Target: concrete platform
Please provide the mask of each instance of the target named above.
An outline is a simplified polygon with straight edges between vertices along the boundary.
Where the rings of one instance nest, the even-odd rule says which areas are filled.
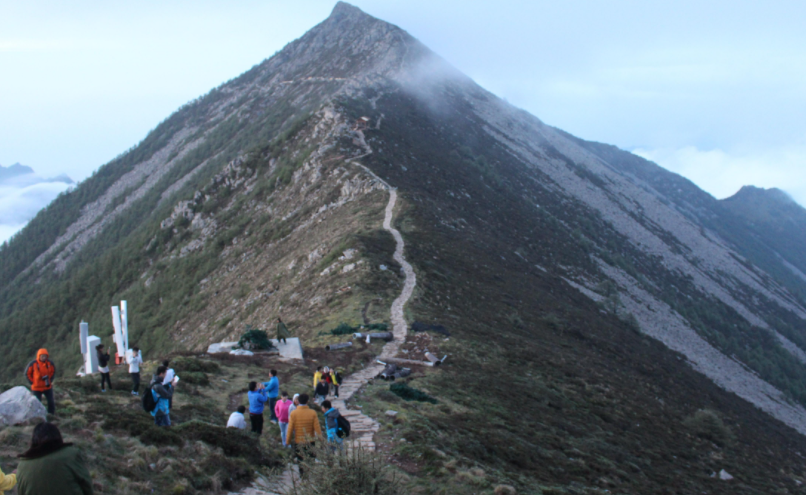
[[[303,353],[301,344],[299,338],[288,338],[286,344],[282,343],[275,339],[270,339],[273,345],[279,349],[280,355],[280,359],[285,360],[292,360],[296,359],[301,360],[303,359]]]

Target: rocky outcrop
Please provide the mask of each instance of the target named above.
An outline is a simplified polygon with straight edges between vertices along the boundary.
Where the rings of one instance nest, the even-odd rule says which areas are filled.
[[[47,411],[44,405],[25,387],[18,386],[0,394],[0,424],[8,426],[13,425],[19,425],[34,421],[43,421],[47,419]]]

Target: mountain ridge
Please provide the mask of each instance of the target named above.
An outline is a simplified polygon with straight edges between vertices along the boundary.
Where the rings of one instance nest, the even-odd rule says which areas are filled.
[[[683,424],[700,409],[712,410],[742,440],[719,451],[749,473],[741,492],[757,493],[792,482],[796,455],[806,444],[794,431],[806,432],[806,373],[804,366],[806,304],[798,293],[806,284],[762,269],[762,263],[783,270],[799,261],[782,251],[777,259],[734,213],[689,182],[627,152],[575,138],[506,103],[474,83],[399,28],[339,2],[329,18],[267,60],[175,112],[140,143],[49,206],[1,252],[0,352],[9,357],[0,376],[9,381],[31,352],[46,343],[66,370],[79,361],[73,350],[78,320],[86,319],[92,328],[107,328],[110,301],[129,300],[131,337],[149,356],[170,349],[202,351],[210,342],[236,339],[246,324],[269,326],[278,313],[303,339],[308,353],[340,338],[328,334],[338,323],[382,321],[404,282],[394,258],[395,242],[381,227],[385,202],[381,180],[397,190],[396,228],[406,240],[406,257],[417,275],[418,287],[405,310],[410,320],[451,328],[450,340],[427,333],[429,350],[450,353],[451,361],[437,373],[419,373],[411,382],[439,396],[446,406],[411,413],[422,429],[403,427],[416,452],[461,452],[468,463],[480,463],[536,488],[534,476],[557,483],[614,487],[593,477],[598,470],[639,492],[657,492],[677,475],[682,491],[711,486],[705,469],[718,470],[706,435]],[[498,391],[485,398],[455,385],[470,378],[474,384],[494,380]],[[770,469],[755,446],[764,444],[784,469]],[[518,427],[513,429],[481,416],[489,409]],[[686,472],[676,459],[684,454],[697,468]],[[419,352],[409,337],[400,349]],[[761,481],[768,470],[775,481]]]

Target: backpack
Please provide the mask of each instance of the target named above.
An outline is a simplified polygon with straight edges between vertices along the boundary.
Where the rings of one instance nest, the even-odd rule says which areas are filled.
[[[142,397],[142,406],[145,411],[150,413],[154,411],[157,406],[157,402],[154,398],[153,390],[149,388],[148,393],[144,393]]]
[[[336,419],[337,419],[337,428],[338,428],[336,433],[339,438],[349,437],[351,428],[350,422],[343,416],[339,415]]]

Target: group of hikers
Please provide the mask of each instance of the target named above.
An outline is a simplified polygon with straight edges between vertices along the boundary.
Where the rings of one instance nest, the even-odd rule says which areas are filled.
[[[313,450],[317,439],[325,437],[336,448],[342,448],[344,437],[349,436],[350,424],[327,397],[331,394],[338,400],[341,375],[336,369],[318,366],[313,377],[313,399],[306,393],[295,394],[290,399],[288,393],[280,390],[280,383],[275,369],[270,370],[270,379],[266,382],[249,382],[247,395],[249,418],[252,434],[261,435],[264,427],[264,411],[267,406],[270,412],[269,421],[279,426],[282,445],[287,448],[293,448],[295,457],[299,459],[314,455]],[[34,427],[31,448],[20,456],[21,461],[14,473],[5,476],[0,470],[0,495],[16,485],[19,494],[92,494],[92,483],[89,472],[72,444],[64,443],[57,425],[45,422]],[[174,391],[180,379],[166,359],[158,366],[142,399],[143,408],[152,414],[156,427],[169,427]],[[56,368],[46,349],[40,349],[35,359],[28,364],[25,372],[33,393],[40,402],[45,397],[48,414],[55,414],[54,383]],[[140,367],[143,362],[140,350],[135,346],[126,361],[132,382],[131,395],[140,396]],[[112,388],[109,364],[111,357],[101,343],[96,347],[101,383],[101,393]],[[228,418],[227,428],[246,429],[246,406],[241,405]],[[290,333],[278,317],[278,339],[288,337]],[[323,433],[314,404],[322,411],[325,419],[325,432]]]
[[[316,414],[310,407],[311,398],[307,393],[295,394],[290,400],[288,392],[281,392],[276,370],[272,369],[270,373],[270,380],[266,382],[251,381],[248,386],[249,420],[251,432],[259,435],[263,433],[265,407],[269,406],[270,422],[279,425],[282,445],[287,448],[293,444],[307,443],[302,439],[309,438],[313,439],[322,434],[318,420],[314,421]],[[327,398],[332,386],[335,398],[338,398],[338,389],[341,378],[341,374],[326,367],[318,367],[314,375],[314,395],[313,402],[318,404],[325,416],[327,437],[330,442],[340,445],[345,431],[344,427],[339,428],[339,412]],[[230,416],[226,427],[246,429],[246,406],[239,406]]]

